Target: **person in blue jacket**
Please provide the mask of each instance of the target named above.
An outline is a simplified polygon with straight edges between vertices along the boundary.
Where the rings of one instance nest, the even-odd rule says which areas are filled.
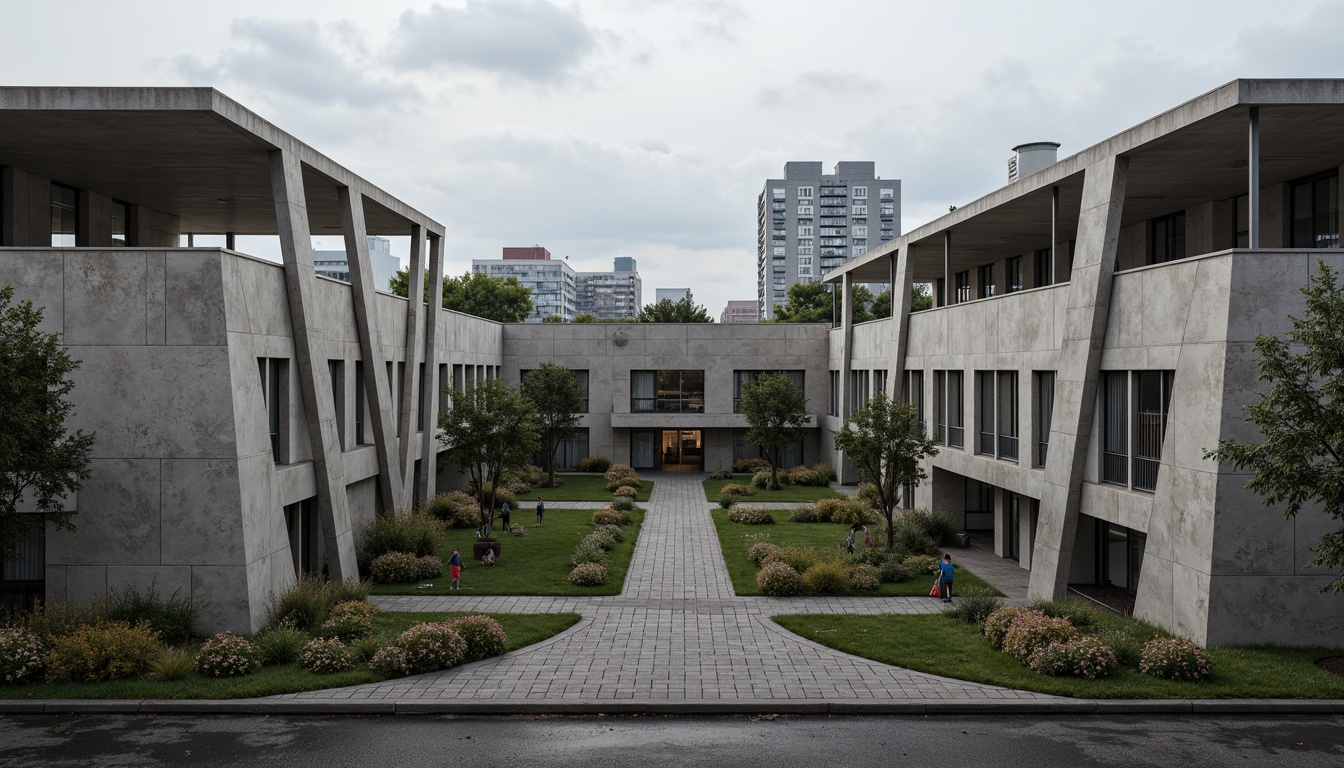
[[[458,547],[454,547],[449,563],[451,575],[451,582],[450,589],[460,590],[460,576],[463,564]]]
[[[950,554],[945,553],[942,561],[939,566],[940,570],[940,590],[942,602],[947,603],[952,603],[952,590],[954,575],[954,568]]]

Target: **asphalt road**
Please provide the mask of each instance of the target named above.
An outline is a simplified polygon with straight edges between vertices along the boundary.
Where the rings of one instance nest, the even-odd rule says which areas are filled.
[[[1344,766],[1344,716],[1270,718],[1246,716],[1082,717],[1015,716],[939,718],[925,717],[688,717],[684,716],[455,718],[435,716],[359,717],[263,716],[92,716],[0,716],[0,766],[283,766],[290,768],[354,766],[599,766],[764,766],[768,768],[846,766],[1006,767],[1149,766],[1165,768],[1208,766]]]

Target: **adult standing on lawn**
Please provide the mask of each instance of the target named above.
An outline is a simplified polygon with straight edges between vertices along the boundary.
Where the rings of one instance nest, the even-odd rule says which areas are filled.
[[[952,603],[952,590],[954,575],[954,568],[950,554],[944,553],[942,562],[939,566],[940,572],[940,590],[942,602],[947,603]]]
[[[544,499],[539,496],[537,506],[536,504],[537,527],[542,527],[544,514],[545,510],[544,505]]]

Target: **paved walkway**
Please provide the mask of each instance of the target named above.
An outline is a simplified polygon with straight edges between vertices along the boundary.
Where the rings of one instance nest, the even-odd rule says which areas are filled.
[[[589,598],[569,597],[400,596],[376,598],[378,605],[387,610],[513,612],[579,612],[584,618],[570,630],[541,643],[503,656],[442,672],[372,684],[272,697],[299,701],[434,702],[525,706],[540,703],[640,704],[757,703],[766,708],[792,703],[843,702],[981,702],[1050,699],[1041,695],[954,680],[889,666],[841,653],[790,634],[771,621],[769,616],[790,613],[934,613],[941,605],[929,598],[813,598],[781,599],[734,596],[698,473],[659,475],[621,596]],[[977,558],[972,549],[961,561],[979,572],[969,561]]]

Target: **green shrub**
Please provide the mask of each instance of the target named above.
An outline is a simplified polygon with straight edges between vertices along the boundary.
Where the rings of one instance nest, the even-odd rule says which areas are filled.
[[[348,645],[355,659],[355,663],[369,663],[372,659],[382,647],[380,639],[376,636],[370,636],[357,639]]]
[[[839,518],[848,513],[848,504],[846,500],[841,498],[827,498],[819,500],[813,505],[817,522],[840,522]]]
[[[423,623],[409,628],[399,635],[395,643],[404,653],[407,674],[422,674],[449,668],[460,663],[465,653],[465,643],[461,635],[446,623]]]
[[[883,549],[876,547],[861,550],[858,556],[860,563],[878,568],[888,559],[888,555]]]
[[[933,512],[925,520],[926,532],[937,546],[949,546],[957,542],[958,536],[962,531],[962,527],[946,514],[942,512]]]
[[[195,668],[203,675],[209,677],[232,677],[250,674],[261,668],[262,664],[260,651],[252,642],[229,631],[223,631],[203,643],[194,658]]]
[[[608,491],[613,491],[624,485],[632,485],[638,487],[641,483],[639,476],[630,466],[622,464],[614,464],[604,474]]]
[[[594,526],[610,525],[623,526],[629,524],[630,520],[629,515],[612,507],[608,507],[593,513],[592,522]]]
[[[759,505],[736,505],[728,512],[728,519],[732,522],[748,525],[774,524],[774,518],[767,509]]]
[[[929,555],[911,555],[904,558],[903,563],[912,576],[921,576],[938,575],[940,560],[936,557]]]
[[[1139,669],[1145,674],[1159,678],[1175,680],[1198,680],[1205,679],[1211,675],[1213,670],[1212,658],[1202,649],[1189,640],[1182,638],[1158,636],[1148,641],[1142,648]]]
[[[195,672],[195,666],[192,654],[185,650],[165,646],[160,649],[160,655],[151,662],[149,675],[151,679],[162,682],[171,682],[185,679]]]
[[[592,542],[605,551],[609,551],[615,548],[617,541],[606,534],[600,533],[595,530],[583,539],[582,543]]]
[[[1040,613],[1028,608],[1017,606],[1005,606],[995,610],[988,615],[982,625],[982,631],[990,645],[995,649],[1002,650],[1005,636],[1014,621],[1024,613]]]
[[[638,489],[629,485],[622,485],[612,492],[614,497],[632,500],[636,498],[638,494]]]
[[[869,482],[863,482],[858,485],[857,490],[856,497],[867,502],[870,507],[881,507],[881,500],[878,487],[876,484]]]
[[[53,682],[85,682],[114,680],[138,676],[146,672],[159,654],[160,636],[146,623],[132,626],[124,622],[112,621],[79,627],[70,634],[54,638],[46,662],[46,679]]]
[[[319,674],[331,674],[347,670],[354,666],[355,661],[353,652],[337,637],[320,637],[312,640],[306,645],[299,658],[299,664],[303,669]]]
[[[604,535],[610,538],[615,542],[619,542],[623,541],[623,533],[619,525],[609,524],[597,525],[594,532]]]
[[[601,563],[591,562],[589,563],[582,563],[574,567],[566,579],[570,583],[579,586],[599,586],[605,583],[608,575],[607,569]]]
[[[606,564],[609,559],[606,550],[597,543],[586,538],[574,549],[570,562],[572,567],[587,563]]]
[[[1077,628],[1084,629],[1091,627],[1095,622],[1097,614],[1091,605],[1083,600],[1073,599],[1059,601],[1045,600],[1038,600],[1031,603],[1031,607],[1052,618],[1062,618],[1067,620]]]
[[[772,558],[778,558],[781,552],[781,548],[775,544],[765,541],[757,541],[749,546],[746,552],[746,556],[753,565],[759,568],[768,560]]]
[[[633,497],[616,496],[612,501],[609,506],[613,509],[620,512],[633,512],[636,507]]]
[[[817,522],[817,511],[815,505],[804,504],[795,508],[790,514],[789,521],[799,523],[808,523]]]
[[[791,483],[795,485],[804,486],[815,486],[822,485],[818,474],[809,468],[800,466],[791,469],[788,474]]]
[[[740,474],[754,473],[764,469],[768,469],[769,465],[768,461],[762,458],[752,458],[750,459],[734,459],[732,467],[733,473]]]
[[[819,561],[814,547],[783,546],[779,553],[780,561],[800,574],[804,573]]]
[[[370,587],[369,583],[356,581],[330,582],[318,574],[302,574],[290,589],[278,596],[272,594],[265,628],[274,628],[286,623],[304,631],[314,631],[325,622],[333,605],[339,602],[366,600]]]
[[[437,519],[423,511],[408,515],[380,514],[361,528],[358,538],[357,560],[361,571],[367,573],[374,559],[389,552],[408,552],[418,556],[433,555],[437,543],[443,534],[443,524]]]
[[[840,500],[843,504],[832,511],[830,522],[843,524],[852,526],[857,525],[865,526],[879,522],[878,516],[868,508],[865,502],[855,499]]]
[[[1147,623],[1141,621],[1116,619],[1105,623],[1096,634],[1115,652],[1120,665],[1127,668],[1138,669],[1141,662],[1143,645],[1155,637],[1166,635]]]
[[[925,530],[921,522],[909,518],[909,512],[895,520],[892,530],[895,544],[897,548],[911,555],[932,555],[936,550],[936,544]]]
[[[1103,642],[1094,636],[1080,636],[1066,642],[1054,642],[1037,649],[1028,660],[1028,664],[1037,674],[1053,676],[1072,676],[1092,680],[1113,676],[1118,666],[1116,654]]]
[[[849,585],[849,574],[848,569],[843,563],[836,561],[829,561],[815,563],[803,573],[803,579],[809,591],[819,594],[835,594],[845,591]]]
[[[850,569],[849,576],[850,587],[855,590],[864,591],[874,591],[880,587],[880,578],[877,568],[871,565],[861,564]]]
[[[447,623],[462,637],[464,644],[463,663],[474,661],[502,654],[507,644],[507,636],[498,621],[491,617],[482,615],[469,615],[460,618],[450,619]]]
[[[772,478],[772,472],[767,468],[755,472],[752,476],[750,482],[752,486],[761,489],[769,489]]]
[[[727,483],[720,490],[720,494],[725,494],[742,497],[745,496],[752,496],[756,494],[757,489],[751,486],[738,483]]]
[[[40,675],[45,665],[46,647],[39,636],[35,633],[21,628],[0,628],[0,684],[15,684],[31,680]]]
[[[718,497],[717,503],[721,509],[730,509],[741,497],[733,494],[721,493]]]
[[[31,611],[20,617],[15,626],[26,629],[36,635],[48,649],[57,637],[68,635],[83,627],[99,625],[103,620],[101,613],[101,601],[95,600],[87,604],[78,605],[71,601],[63,601],[45,605],[39,602]]]
[[[133,626],[143,622],[159,633],[163,642],[172,645],[182,643],[194,636],[199,612],[191,599],[182,597],[178,589],[167,598],[163,598],[157,593],[156,584],[153,580],[143,592],[132,585],[121,589],[109,588],[106,596],[102,601],[102,617],[110,621],[120,621]]]
[[[374,583],[385,584],[407,583],[427,579],[439,578],[443,572],[443,564],[441,559],[434,555],[420,557],[408,552],[391,552],[378,556],[369,567],[370,575]]]
[[[1031,611],[1020,615],[1011,623],[1003,640],[1003,652],[1026,664],[1036,650],[1052,643],[1065,643],[1078,637],[1078,630],[1065,619],[1048,617],[1036,611]]]
[[[1001,606],[1001,599],[990,590],[982,587],[972,587],[961,591],[957,595],[958,601],[956,605],[946,613],[950,616],[967,624],[982,626],[987,618]]]
[[[296,661],[309,639],[306,633],[289,624],[283,624],[263,631],[252,638],[263,663],[273,665],[290,663]]]
[[[818,477],[818,484],[823,486],[828,484],[836,479],[836,473],[834,469],[830,464],[824,462],[813,465],[812,470]]]
[[[757,585],[764,595],[785,597],[801,595],[805,592],[806,588],[803,578],[797,571],[782,561],[765,563],[757,573]]]
[[[902,583],[911,579],[913,575],[898,556],[887,556],[878,567],[879,579],[885,583]]]
[[[333,605],[327,619],[321,626],[320,636],[339,639],[347,643],[369,636],[373,633],[373,619],[377,612],[377,608],[368,602],[360,601],[348,601]]]
[[[425,512],[441,521],[446,528],[468,529],[478,527],[480,518],[479,503],[476,498],[460,490],[438,494],[425,504]]]
[[[605,473],[611,467],[611,461],[603,457],[588,457],[579,460],[576,469],[580,472]]]
[[[722,469],[713,473],[710,477],[711,480],[728,480],[732,478],[734,472],[730,469]]]

